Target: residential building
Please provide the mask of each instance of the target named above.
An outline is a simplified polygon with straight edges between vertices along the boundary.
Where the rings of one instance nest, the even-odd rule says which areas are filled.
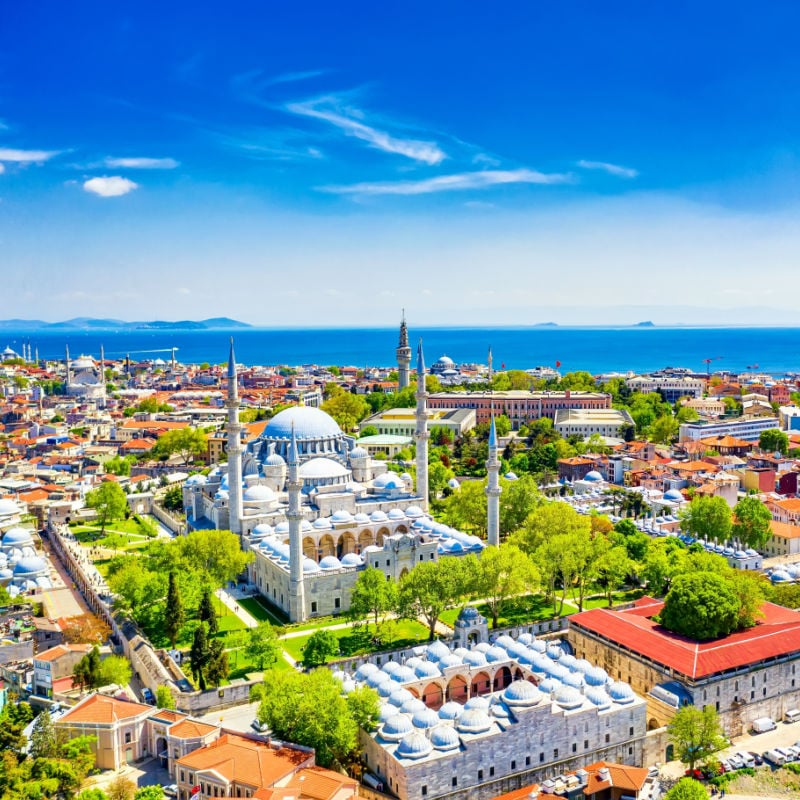
[[[72,676],[75,666],[93,648],[89,644],[59,644],[35,656],[33,664],[34,669],[33,674],[32,693],[37,696],[47,698],[52,698],[54,685],[58,679]]]
[[[789,405],[779,407],[779,417],[781,430],[786,431],[800,431],[800,407]]]
[[[800,554],[800,525],[777,521],[773,519],[770,524],[771,535],[763,549],[764,554],[770,556],[775,556],[796,555]]]

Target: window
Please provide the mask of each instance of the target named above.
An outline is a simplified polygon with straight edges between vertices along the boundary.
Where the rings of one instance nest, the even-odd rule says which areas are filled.
[[[311,613],[317,613],[317,603],[316,601],[312,601],[311,606]]]
[[[125,736],[125,744],[131,743],[132,739],[131,733],[126,731]]]
[[[335,609],[339,609],[341,606],[341,601],[339,597],[338,597],[334,599],[334,605]]]
[[[494,766],[491,766],[490,769],[489,773],[490,777],[493,777],[495,772]]]
[[[478,780],[481,781],[483,780],[483,770],[478,770]]]
[[[539,759],[540,763],[544,762],[544,753],[542,752],[541,751]]]
[[[629,729],[629,735],[632,736],[634,735],[634,728],[631,726]]]
[[[512,771],[516,769],[516,762],[517,761],[513,760],[511,762],[511,769]]]
[[[525,764],[526,766],[530,766],[531,762],[531,760],[530,756],[526,756],[525,760]]]
[[[559,752],[557,748],[555,748],[554,751],[553,758],[556,759],[558,758]]]
[[[584,740],[584,749],[588,749],[589,747],[589,740]]]
[[[423,785],[421,788],[421,795],[424,796],[422,797],[427,796],[427,785]]]
[[[574,742],[572,744],[572,751],[574,754],[577,750],[577,744],[578,743]]]
[[[453,776],[451,782],[452,787],[456,787],[457,785],[457,777]]]
[[[606,733],[605,736],[605,742],[608,743],[610,742],[610,734]]]
[[[387,560],[386,562],[386,566],[389,567],[390,565],[390,560]]]

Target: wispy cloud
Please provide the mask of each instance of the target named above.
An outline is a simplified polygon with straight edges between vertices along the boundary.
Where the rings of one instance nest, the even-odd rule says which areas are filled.
[[[286,110],[293,114],[325,122],[340,130],[346,135],[367,143],[370,147],[389,153],[400,155],[425,164],[435,165],[447,158],[447,154],[440,148],[436,142],[400,137],[368,124],[364,121],[365,115],[363,111],[343,104],[341,98],[335,95],[329,95],[305,101],[290,103],[285,106]]]
[[[3,174],[5,171],[5,167],[1,162],[0,164],[0,174]]]
[[[327,73],[329,70],[321,69],[314,69],[305,71],[287,72],[265,79],[263,83],[264,86],[275,85],[286,83],[290,83],[309,80]]]
[[[134,169],[174,169],[180,166],[180,162],[172,158],[132,157],[107,157],[104,161],[105,166],[111,168]]]
[[[417,195],[460,190],[483,189],[495,186],[513,184],[527,184],[556,185],[574,182],[574,176],[568,173],[545,173],[528,169],[490,170],[444,175],[426,179],[411,181],[377,182],[365,182],[347,185],[335,185],[318,187],[320,191],[344,195]]]
[[[636,178],[639,174],[638,170],[606,162],[583,160],[577,161],[577,166],[584,169],[605,171],[609,174],[619,177],[626,178]]]
[[[126,178],[118,176],[106,176],[87,179],[83,184],[84,190],[102,197],[115,197],[124,195],[138,188],[138,184]]]
[[[308,143],[308,135],[301,131],[252,128],[234,132],[224,132],[208,130],[212,137],[225,146],[238,151],[253,159],[260,160],[291,161],[309,159],[320,159],[325,157],[322,149]]]
[[[28,150],[4,148],[0,148],[0,162],[24,164],[31,163],[43,163],[60,154],[62,151]]]

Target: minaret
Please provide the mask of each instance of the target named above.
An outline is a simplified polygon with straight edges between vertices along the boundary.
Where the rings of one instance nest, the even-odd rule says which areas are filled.
[[[485,491],[487,496],[487,536],[489,545],[499,546],[500,542],[499,529],[499,498],[502,490],[499,483],[499,471],[501,465],[498,456],[498,447],[494,411],[493,405],[492,412],[488,448],[488,457],[486,464],[488,480]]]
[[[491,345],[488,350],[488,381],[490,388],[493,380],[493,361]]]
[[[39,361],[38,344],[35,348],[34,353],[35,364],[38,368],[39,366]]]
[[[410,363],[411,365],[412,352],[408,342],[408,334],[406,322],[403,309],[403,314],[400,328],[399,343],[396,352],[398,371],[398,391],[405,388],[409,385]]]
[[[429,499],[428,470],[428,445],[429,433],[427,427],[427,396],[425,380],[425,370],[422,343],[421,338],[418,347],[417,361],[416,424],[415,438],[416,442],[416,470],[417,494],[421,499],[422,508],[427,511]]]
[[[300,495],[302,486],[299,474],[299,458],[294,426],[293,424],[287,462],[287,472],[288,508],[286,516],[289,525],[290,567],[289,615],[291,622],[305,621],[306,617],[303,576],[303,567],[304,555],[302,545],[301,523],[303,518]]]
[[[241,534],[242,500],[242,461],[241,428],[239,420],[239,404],[236,366],[234,350],[233,337],[231,337],[227,375],[228,387],[228,393],[226,404],[228,411],[227,434],[228,476],[229,488],[229,525],[231,532]]]
[[[72,382],[71,365],[69,349],[68,345],[65,346],[66,358],[66,382],[65,391]]]

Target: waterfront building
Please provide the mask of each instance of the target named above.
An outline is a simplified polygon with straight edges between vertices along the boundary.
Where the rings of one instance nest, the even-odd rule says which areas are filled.
[[[626,681],[647,700],[648,730],[667,725],[681,706],[691,704],[701,708],[709,704],[715,708],[728,735],[740,736],[754,719],[767,716],[777,720],[788,710],[800,706],[800,613],[767,602],[761,607],[763,617],[752,627],[715,640],[696,642],[666,630],[655,621],[664,603],[645,596],[625,610],[597,608],[570,616],[568,638],[576,656],[598,663],[613,677]]]
[[[479,392],[449,393],[445,392],[429,394],[428,407],[432,409],[471,409],[475,411],[477,424],[489,424],[493,408],[498,415],[508,416],[513,430],[518,430],[521,425],[543,417],[555,419],[557,411],[567,409],[611,409],[611,394],[596,392],[578,392],[569,390],[562,392],[532,392],[521,390],[510,390],[495,392],[483,391]]]

